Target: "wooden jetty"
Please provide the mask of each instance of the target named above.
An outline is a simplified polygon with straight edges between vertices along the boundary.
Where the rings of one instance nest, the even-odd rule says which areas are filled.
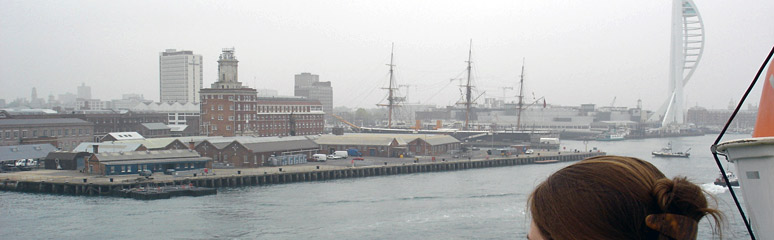
[[[560,162],[575,161],[606,154],[602,152],[576,153],[563,152],[559,154],[544,155],[528,155],[490,159],[457,160],[453,161],[441,161],[422,163],[411,163],[400,165],[376,165],[357,167],[343,167],[332,169],[315,169],[300,171],[281,171],[274,173],[252,173],[229,175],[212,175],[193,177],[183,177],[171,179],[153,179],[135,182],[126,181],[116,182],[87,182],[85,178],[81,181],[71,182],[13,179],[0,177],[0,190],[25,192],[96,196],[106,196],[113,195],[118,192],[142,188],[150,185],[160,187],[188,186],[210,188],[252,186],[313,181],[322,181],[349,178],[378,176],[446,171],[453,171],[480,168],[499,167],[532,164],[547,160],[556,160]]]

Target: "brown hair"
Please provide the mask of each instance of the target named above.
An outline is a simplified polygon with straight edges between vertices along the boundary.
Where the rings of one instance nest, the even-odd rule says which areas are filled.
[[[557,171],[536,187],[528,201],[534,223],[546,239],[670,239],[679,238],[646,224],[646,217],[651,221],[657,221],[650,215],[665,214],[687,217],[688,221],[693,223],[693,229],[683,229],[678,231],[692,231],[691,238],[695,238],[696,223],[706,215],[711,215],[718,224],[723,220],[721,214],[717,209],[708,208],[707,200],[701,188],[681,176],[670,180],[651,163],[636,158],[616,156],[599,156],[586,159]],[[715,230],[720,234],[720,229],[716,223]]]

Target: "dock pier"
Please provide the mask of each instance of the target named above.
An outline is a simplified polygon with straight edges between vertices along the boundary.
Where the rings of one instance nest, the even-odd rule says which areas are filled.
[[[602,152],[590,152],[588,153],[570,153],[535,155],[524,155],[520,156],[489,159],[483,159],[443,161],[416,163],[409,163],[401,165],[376,165],[356,167],[340,167],[333,169],[303,169],[299,171],[294,171],[285,167],[287,171],[256,173],[250,173],[226,175],[210,175],[194,177],[179,177],[172,179],[154,179],[130,181],[90,182],[85,178],[81,181],[47,181],[43,180],[10,178],[0,175],[0,190],[11,191],[71,195],[82,196],[116,196],[115,192],[125,191],[131,189],[158,187],[190,186],[204,188],[212,188],[254,186],[314,181],[323,181],[347,178],[352,178],[447,171],[454,171],[479,168],[499,167],[532,164],[536,161],[551,160],[557,160],[561,162],[575,161],[606,154]]]

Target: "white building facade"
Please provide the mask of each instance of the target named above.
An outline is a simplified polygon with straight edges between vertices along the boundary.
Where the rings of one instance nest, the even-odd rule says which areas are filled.
[[[160,63],[160,102],[168,102],[166,103],[177,102],[183,103],[190,102],[195,103],[199,101],[199,91],[202,87],[203,79],[202,80],[203,73],[202,56],[195,54],[191,51],[183,50],[178,51],[174,49],[168,49],[160,53],[159,59]]]

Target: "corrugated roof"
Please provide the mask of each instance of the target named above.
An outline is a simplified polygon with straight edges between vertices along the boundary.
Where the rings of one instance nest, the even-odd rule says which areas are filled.
[[[412,141],[415,139],[419,138],[431,145],[439,145],[456,143],[460,143],[461,142],[457,139],[451,136],[447,135],[430,135],[426,137],[422,136],[421,136],[414,138],[410,141]]]
[[[311,140],[305,136],[296,136],[274,137],[264,137],[242,136],[238,136],[234,137],[223,137],[219,138],[207,139],[205,140],[214,146],[218,149],[222,149],[227,146],[236,141],[243,145],[263,143],[284,142],[300,141]]]
[[[316,149],[320,146],[313,141],[309,139],[304,138],[304,139],[291,140],[279,141],[256,143],[242,144],[247,148],[251,150],[255,153],[264,152],[278,152],[295,150],[308,149]]]
[[[193,157],[191,158],[181,158],[159,159],[151,159],[135,160],[117,161],[107,162],[103,162],[103,164],[108,165],[120,165],[139,164],[150,163],[148,162],[155,163],[165,163],[188,162],[204,162],[212,160],[208,157]]]
[[[93,146],[98,144],[98,152],[124,152],[135,151],[143,145],[139,143],[108,142],[99,143],[87,142],[83,142],[76,147],[71,151],[76,152],[88,152],[93,153]]]
[[[46,157],[47,160],[53,160],[57,159],[62,160],[72,160],[76,158],[76,157],[85,156],[89,156],[92,154],[84,152],[79,152],[59,151],[53,151],[55,152],[50,152]]]
[[[138,143],[143,145],[149,149],[158,149],[163,148],[167,146],[174,141],[178,140],[187,146],[189,142],[193,141],[197,145],[202,142],[206,140],[216,141],[225,137],[219,136],[186,136],[184,137],[170,137],[154,138],[150,138],[142,140],[133,140],[115,141],[122,143]]]
[[[397,140],[399,146],[403,146],[410,142],[420,138],[432,145],[438,145],[454,143],[459,143],[459,140],[449,135],[423,134],[391,134],[369,133],[354,133],[356,134],[334,135],[322,135],[315,141],[321,145],[356,145],[379,146],[387,146],[393,139]]]
[[[137,144],[141,144],[144,146],[148,149],[161,149],[167,146],[176,140],[178,140],[174,138],[147,138],[149,139],[135,140],[130,140],[116,141],[116,143],[123,143],[130,144],[128,143]]]
[[[345,135],[325,135],[321,136],[314,141],[320,145],[353,145],[376,146],[388,146],[394,141],[392,140],[397,140],[399,145],[404,145],[407,143],[401,138],[397,138],[392,134],[349,134]]]
[[[116,161],[124,161],[147,160],[173,159],[186,158],[199,158],[200,156],[196,151],[186,150],[159,150],[157,151],[137,151],[131,152],[109,153],[100,153],[96,154],[97,159],[102,163]]]
[[[92,123],[80,119],[74,118],[43,118],[41,119],[0,119],[0,126],[4,127],[8,127],[26,125],[71,125],[93,125]]]
[[[0,146],[0,161],[10,160],[29,159],[34,159],[45,158],[50,152],[57,151],[57,148],[50,144],[35,144],[33,145],[24,145],[4,146]]]

